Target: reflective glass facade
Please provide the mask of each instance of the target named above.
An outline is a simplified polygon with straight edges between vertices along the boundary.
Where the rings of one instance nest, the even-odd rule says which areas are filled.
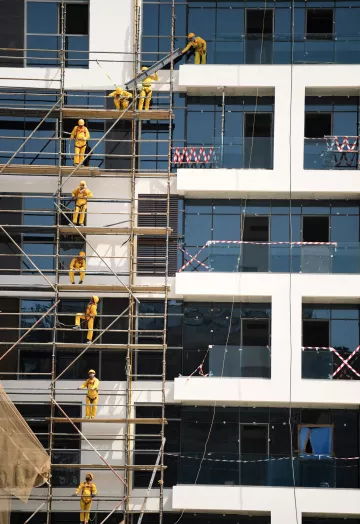
[[[256,0],[243,3],[236,0],[175,0],[175,48],[185,48],[186,35],[192,31],[207,41],[207,63],[222,64],[286,64],[321,63],[354,64],[359,63],[360,37],[358,29],[360,22],[360,5],[358,0],[345,3],[338,0],[305,2],[305,0],[287,1],[275,1]],[[171,32],[171,2],[167,1],[153,2],[145,0],[143,22],[143,53],[142,58],[144,63],[157,61],[169,52]],[[192,64],[194,58],[188,58]],[[177,67],[185,61],[178,62]],[[290,9],[293,4],[295,9]]]

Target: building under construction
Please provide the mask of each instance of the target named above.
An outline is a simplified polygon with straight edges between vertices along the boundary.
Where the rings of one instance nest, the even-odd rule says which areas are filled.
[[[82,522],[118,524],[218,524],[219,519],[232,524],[341,524],[346,518],[360,523],[360,385],[360,310],[359,101],[360,1],[250,0],[3,0],[0,34],[0,377],[5,391],[50,457],[51,475],[48,482],[32,491],[28,503],[12,499],[11,523],[56,524]],[[87,517],[74,494],[89,472],[97,489]],[[6,474],[0,465],[0,489],[6,488]]]

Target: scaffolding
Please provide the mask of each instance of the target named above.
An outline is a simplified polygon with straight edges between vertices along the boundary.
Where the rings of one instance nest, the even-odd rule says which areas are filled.
[[[53,221],[49,226],[27,225],[23,219],[20,224],[9,223],[0,225],[0,232],[15,251],[8,253],[1,253],[0,257],[18,257],[22,267],[12,273],[36,275],[31,284],[1,283],[0,292],[11,292],[14,297],[20,288],[25,297],[35,290],[38,298],[45,298],[53,303],[46,311],[29,313],[28,317],[37,319],[26,331],[23,327],[0,329],[3,334],[0,344],[0,362],[20,348],[51,351],[51,371],[47,373],[22,373],[25,377],[49,379],[50,390],[23,389],[20,384],[8,392],[17,395],[32,392],[41,404],[49,404],[50,414],[44,419],[49,423],[48,448],[52,469],[105,470],[114,475],[121,485],[117,499],[104,495],[99,497],[99,501],[111,501],[114,507],[102,522],[116,512],[122,512],[124,524],[131,522],[131,513],[138,513],[140,524],[144,513],[148,511],[159,513],[159,524],[163,521],[164,490],[165,397],[167,302],[170,289],[168,278],[168,261],[170,228],[170,190],[173,156],[172,150],[173,88],[175,2],[172,0],[171,50],[166,64],[170,65],[168,107],[152,108],[148,111],[137,111],[136,81],[132,80],[133,102],[123,111],[92,106],[71,107],[66,104],[68,92],[66,88],[66,1],[60,0],[61,49],[58,56],[60,65],[54,105],[43,104],[42,99],[51,90],[34,92],[36,103],[29,107],[13,104],[0,104],[0,117],[28,117],[39,120],[38,124],[15,151],[0,153],[9,159],[0,165],[0,176],[12,176],[15,186],[18,176],[57,177],[57,187],[53,197],[54,209],[26,210],[27,215],[40,214],[52,217]],[[106,394],[111,401],[97,406],[120,408],[124,416],[106,417],[102,416],[89,420],[82,416],[72,417],[67,412],[68,401],[60,401],[61,397],[80,399],[71,387],[63,389],[58,382],[87,351],[93,353],[102,350],[125,354],[126,387],[122,390],[100,390],[100,397]],[[126,199],[115,195],[100,199],[90,199],[87,220],[97,214],[106,222],[106,204],[126,204],[128,212],[116,212],[116,224],[76,226],[71,221],[72,212],[67,206],[69,185],[77,177],[87,180],[96,177],[126,179],[130,186],[130,198]],[[105,323],[92,342],[70,342],[66,339],[71,329],[69,318],[75,315],[61,311],[61,302],[65,299],[88,297],[90,293],[121,298],[127,301],[126,308],[111,315],[102,314],[97,317]],[[69,166],[69,140],[65,128],[65,120],[80,118],[107,121],[104,135],[97,140],[91,151],[91,158],[100,160],[98,166]],[[163,121],[168,127],[166,169],[142,170],[139,166],[139,146],[142,142],[142,124],[148,121]],[[55,457],[57,431],[54,424],[69,423],[79,436],[81,445],[85,442],[102,463],[61,464]],[[140,213],[137,183],[140,178],[161,178],[164,189],[165,212],[160,214],[162,226],[139,226],[139,218],[147,213]],[[160,264],[163,269],[160,283],[139,282],[137,240],[140,235],[150,235],[164,239],[165,251]],[[86,259],[94,262],[94,269],[87,270],[87,275],[99,277],[100,283],[66,284],[63,277],[68,273],[70,256],[62,253],[63,242],[77,242],[89,248]],[[115,146],[117,141],[110,138],[110,133],[121,120],[129,122],[131,126],[130,152],[125,155],[107,154],[108,157],[130,159],[131,169],[107,168],[102,165],[103,154],[95,151],[101,143]],[[85,435],[99,424],[117,424],[123,428],[121,436],[114,431],[114,441],[119,440],[123,446],[124,464],[110,464],[91,442],[93,436]],[[54,240],[54,253],[50,255],[39,254],[33,257],[22,249],[16,238],[25,233],[48,233]],[[142,317],[139,307],[140,300],[149,297],[165,302],[163,312],[155,317],[162,321],[162,329],[139,329],[139,321]],[[123,255],[103,255],[95,247],[93,237],[97,235],[109,235],[126,236],[127,253]],[[140,374],[136,372],[137,354],[142,351],[161,352],[161,375]],[[58,500],[67,501],[66,497],[56,495],[50,478],[46,495],[31,497],[39,505],[26,522],[39,512],[46,513],[46,523],[51,524],[51,515]],[[137,436],[151,437],[158,452],[153,464],[135,464],[135,440]],[[132,59],[134,80],[141,66],[140,20],[141,2],[134,0],[134,34]],[[137,417],[136,406],[138,392],[156,392],[153,402],[147,403],[159,409],[160,417]],[[136,503],[132,495],[134,471],[153,472],[144,497]],[[56,120],[56,136],[44,138],[37,151],[29,151],[27,145],[40,140],[34,134],[48,118]],[[59,352],[77,352],[76,356],[59,374],[56,363]],[[127,342],[109,343],[103,336],[107,333],[127,335]],[[157,378],[158,389],[137,386],[140,379]],[[127,273],[113,269],[112,262],[128,259]],[[51,269],[40,269],[36,261],[48,257],[55,262]],[[28,340],[28,334],[46,333],[48,341],[42,342]],[[150,425],[160,428],[156,434],[137,431],[137,427]],[[20,379],[22,372],[1,371],[1,376]],[[91,210],[91,202],[102,204],[103,211],[96,213]],[[109,440],[109,434],[96,433],[95,440]],[[127,329],[117,329],[116,324],[125,318],[127,322]],[[16,341],[12,344],[7,338],[7,333],[16,331]],[[148,498],[156,499],[157,504],[148,509]],[[11,217],[15,210],[11,209],[1,210]],[[156,473],[160,474],[157,485],[153,486]],[[8,203],[17,195],[6,195]],[[48,198],[40,194],[29,198]],[[5,320],[8,313],[0,312]],[[51,153],[45,151],[50,143]],[[81,336],[87,330],[80,329]],[[147,343],[141,342],[146,335]],[[24,318],[28,314],[19,312]]]

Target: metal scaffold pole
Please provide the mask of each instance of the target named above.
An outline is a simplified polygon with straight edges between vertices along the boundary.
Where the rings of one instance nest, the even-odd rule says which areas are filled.
[[[65,63],[66,41],[65,30],[66,32],[66,5],[64,0],[61,0],[60,9],[60,19],[61,47],[59,55],[60,61],[60,93],[59,114],[57,131],[58,145],[58,182],[57,187],[56,200],[59,206],[61,205],[62,177],[61,169],[63,161],[62,149],[63,131],[63,115],[65,91]],[[55,297],[55,301],[58,303],[59,295],[60,263],[60,229],[61,213],[57,208],[56,216],[56,220],[55,267],[55,282],[56,286]],[[55,399],[56,389],[55,383],[56,369],[56,344],[57,332],[54,328],[52,340],[51,377],[51,383],[50,385],[51,397]],[[54,428],[55,404],[51,402],[50,407],[49,436],[49,452],[51,466],[53,463],[54,433]],[[46,524],[51,524],[52,496],[52,476],[48,486],[48,500]],[[54,307],[53,326],[56,329],[58,320],[58,304]]]

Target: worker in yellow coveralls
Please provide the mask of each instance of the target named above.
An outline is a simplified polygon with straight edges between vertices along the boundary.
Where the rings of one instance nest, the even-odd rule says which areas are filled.
[[[196,36],[195,33],[189,33],[188,38],[189,42],[182,52],[183,54],[187,52],[190,48],[195,48],[195,56],[194,63],[198,65],[199,64],[206,64],[206,49],[207,45],[205,40],[199,36]]]
[[[74,127],[70,137],[71,140],[75,140],[74,153],[74,166],[76,166],[83,163],[84,159],[86,146],[87,142],[90,138],[90,134],[87,128],[83,119],[78,119],[78,125]]]
[[[86,404],[86,408],[85,419],[94,419],[96,415],[97,409],[98,399],[99,391],[98,393],[99,385],[99,380],[95,376],[95,370],[90,369],[88,373],[88,378],[78,389],[87,389]]]
[[[132,93],[129,92],[117,86],[116,90],[109,94],[108,96],[114,98],[114,104],[117,110],[126,110],[129,105],[129,101],[131,97],[132,99]]]
[[[100,299],[96,296],[92,296],[89,303],[86,308],[85,314],[81,313],[77,313],[75,319],[75,325],[72,329],[80,330],[80,326],[81,320],[85,320],[87,323],[88,332],[87,335],[87,340],[91,343],[93,336],[93,328],[95,319],[97,315],[97,305]]]
[[[79,187],[75,188],[72,192],[72,196],[75,201],[75,207],[73,215],[73,223],[80,226],[84,225],[85,215],[87,208],[87,199],[93,197],[92,192],[88,189],[84,180],[83,179],[80,183]]]
[[[142,110],[144,105],[145,100],[145,110],[149,110],[152,96],[152,81],[158,81],[159,78],[157,73],[153,74],[155,75],[150,75],[145,78],[142,82],[141,89],[139,95],[138,110]],[[147,70],[148,68],[144,66],[142,69],[143,72]]]
[[[80,484],[76,491],[72,496],[81,495],[80,502],[80,522],[87,524],[89,521],[91,505],[92,505],[92,500],[97,494],[97,489],[96,485],[92,482],[94,477],[92,473],[87,473],[86,476],[85,481]]]
[[[77,257],[74,257],[71,261],[69,271],[69,277],[72,284],[75,284],[74,276],[75,272],[80,274],[79,280],[79,284],[82,284],[85,276],[86,267],[86,263],[85,258],[86,255],[84,251],[80,251]]]

